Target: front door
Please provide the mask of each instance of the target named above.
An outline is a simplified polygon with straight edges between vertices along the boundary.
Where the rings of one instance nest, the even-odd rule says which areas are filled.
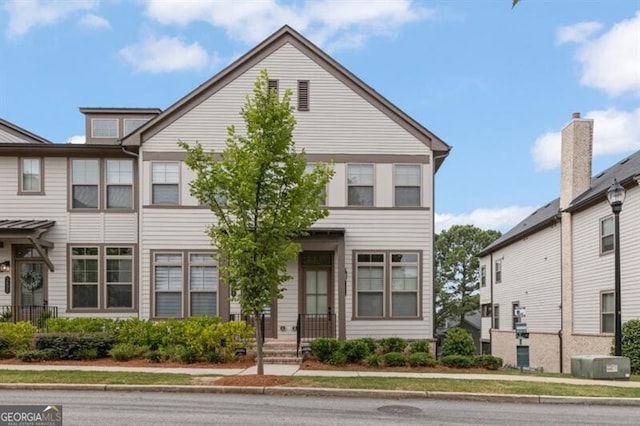
[[[301,257],[301,271],[302,275],[300,309],[301,319],[300,323],[302,338],[335,337],[335,313],[333,302],[333,252],[302,252]]]
[[[42,306],[46,304],[46,284],[47,272],[45,263],[41,261],[33,261],[17,260],[16,263],[16,299],[16,305],[21,306]]]

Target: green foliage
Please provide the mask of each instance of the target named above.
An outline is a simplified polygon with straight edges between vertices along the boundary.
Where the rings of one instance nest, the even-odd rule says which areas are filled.
[[[162,354],[160,351],[156,350],[147,350],[149,351],[145,352],[144,357],[148,362],[153,363],[158,363],[163,360],[162,359]]]
[[[346,356],[347,362],[353,363],[357,363],[362,361],[369,355],[373,352],[370,347],[365,341],[358,339],[344,342],[343,346],[342,351]]]
[[[342,348],[342,342],[341,342],[334,338],[320,338],[312,341],[311,346],[312,353],[318,361],[323,362],[328,362],[329,359],[334,352],[339,352]]]
[[[389,337],[381,339],[380,344],[383,353],[386,354],[392,352],[403,352],[407,346],[407,341],[399,337]]]
[[[376,353],[372,353],[372,354],[366,357],[365,361],[366,365],[371,366],[369,367],[377,368],[381,367],[382,363],[382,357]]]
[[[43,333],[37,335],[34,339],[34,345],[36,350],[52,350],[59,354],[59,359],[80,359],[85,350],[95,349],[97,358],[107,357],[114,343],[114,337],[109,333]]]
[[[443,345],[441,356],[446,357],[450,355],[474,356],[475,352],[475,345],[471,336],[464,328],[456,327],[447,331],[447,333]]]
[[[224,355],[218,352],[209,352],[204,355],[204,361],[210,363],[216,363],[216,364],[225,362],[225,360]]]
[[[407,358],[403,353],[399,352],[389,352],[382,355],[383,365],[390,367],[396,367],[405,366],[407,363]]]
[[[436,235],[435,240],[436,274],[435,279],[436,307],[436,327],[443,327],[446,319],[453,319],[462,324],[466,314],[479,310],[479,260],[477,255],[484,248],[500,237],[501,232],[490,230],[483,230],[472,225],[455,225]]]
[[[474,357],[474,366],[484,368],[490,370],[497,370],[501,368],[503,364],[503,358],[497,357],[490,355],[478,355]]]
[[[331,354],[327,360],[327,363],[331,365],[338,366],[339,366],[343,365],[347,363],[347,357],[345,353],[341,351],[336,351]]]
[[[104,318],[80,317],[71,318],[63,317],[57,317],[59,318],[48,319],[46,322],[46,327],[47,331],[52,333],[61,332],[81,333],[94,332],[115,332],[123,321]]]
[[[414,352],[409,355],[407,359],[409,366],[414,367],[432,367],[436,365],[436,361],[435,360],[430,353],[426,352]]]
[[[149,346],[140,346],[129,343],[118,343],[109,351],[109,355],[113,358],[118,361],[129,361],[129,360],[143,357],[149,350]]]
[[[455,368],[471,368],[475,366],[475,357],[471,356],[455,355],[449,355],[441,357],[440,361],[442,364],[448,367]]]
[[[0,338],[4,341],[3,346],[5,347],[4,352],[11,354],[15,354],[19,351],[29,349],[32,340],[36,333],[37,328],[28,322],[21,321],[14,323],[0,323]]]
[[[78,351],[78,358],[82,360],[94,360],[98,358],[98,350],[95,348],[83,348],[79,350]]]
[[[166,360],[188,364],[196,362],[198,359],[198,354],[193,348],[189,348],[181,345],[174,345],[161,348],[159,351],[161,355],[161,359]]]
[[[622,328],[622,338],[621,347],[622,355],[628,357],[630,360],[630,365],[632,374],[640,374],[640,319],[633,319],[625,322]]]
[[[418,341],[414,341],[409,344],[409,353],[419,353],[421,352],[426,353],[430,353],[430,342],[426,340],[416,340]]]
[[[163,331],[158,327],[156,327],[156,323],[146,320],[141,320],[136,318],[132,318],[121,322],[121,323],[116,332],[116,339],[117,343],[129,343],[138,346],[147,346],[152,349],[156,349],[162,344],[163,340],[162,335]]]
[[[369,337],[365,337],[363,338],[356,339],[354,340],[360,341],[366,344],[370,353],[375,353],[378,347],[377,343],[373,338]]]
[[[305,172],[306,160],[304,152],[296,152],[293,136],[295,121],[290,103],[291,91],[286,90],[281,100],[278,93],[268,88],[269,74],[263,69],[255,83],[252,97],[247,97],[241,112],[246,131],[244,135],[239,134],[233,125],[228,127],[226,147],[217,159],[213,153],[206,153],[200,143],[190,146],[181,140],[177,144],[188,153],[184,163],[195,172],[196,177],[190,184],[190,193],[202,203],[210,207],[217,220],[206,231],[225,260],[220,265],[220,273],[244,311],[256,317],[277,298],[282,297],[282,284],[291,278],[287,273],[287,264],[300,250],[300,246],[294,239],[302,235],[318,220],[328,216],[328,210],[321,205],[325,187],[333,175],[332,167],[319,162],[311,173]],[[261,339],[258,339],[258,372],[261,372]]]

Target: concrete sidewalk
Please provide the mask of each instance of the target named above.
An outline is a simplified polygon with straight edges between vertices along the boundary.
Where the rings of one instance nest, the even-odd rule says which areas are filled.
[[[589,385],[634,388],[640,388],[640,381],[623,381],[595,380],[582,378],[564,377],[548,377],[520,375],[496,374],[478,374],[405,372],[334,370],[309,370],[301,369],[296,365],[287,365],[265,364],[263,372],[267,375],[294,376],[349,377],[380,377],[445,379],[462,380],[490,380],[521,381],[581,385]],[[258,368],[254,366],[244,369],[216,368],[194,368],[184,367],[174,368],[152,367],[104,366],[81,366],[30,364],[26,365],[18,364],[0,364],[0,370],[55,371],[90,371],[162,373],[185,374],[196,376],[212,375],[219,376],[246,375],[256,374]]]

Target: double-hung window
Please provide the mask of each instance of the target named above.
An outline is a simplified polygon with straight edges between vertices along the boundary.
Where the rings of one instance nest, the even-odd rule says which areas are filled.
[[[105,251],[106,279],[106,308],[133,308],[133,248],[129,247],[106,247]]]
[[[496,304],[493,307],[493,329],[500,329],[500,311],[499,306],[500,305]]]
[[[495,282],[497,283],[501,283],[502,281],[502,260],[497,260],[495,263]]]
[[[72,308],[85,309],[98,309],[99,281],[100,277],[99,270],[99,247],[71,247],[71,302]]]
[[[485,287],[486,285],[486,266],[482,266],[480,270],[480,281],[481,287]]]
[[[106,162],[106,198],[107,208],[133,209],[133,162],[130,160],[122,160],[108,159]]]
[[[600,220],[600,248],[601,254],[612,252],[614,249],[614,221],[612,216]]]
[[[183,258],[181,253],[156,253],[154,257],[154,280],[155,302],[155,311],[154,316],[159,317],[182,317],[183,274],[182,264]]]
[[[602,292],[600,295],[601,299],[600,304],[601,323],[600,328],[601,333],[615,333],[615,299],[614,292]]]
[[[175,205],[179,204],[179,178],[180,162],[154,162],[152,165],[152,204],[163,205]]]
[[[20,185],[19,192],[29,194],[39,194],[43,193],[43,178],[42,167],[43,163],[41,158],[21,158],[20,163]]]
[[[218,282],[217,266],[212,254],[206,254],[192,253],[189,257],[190,316],[206,315],[213,316],[217,314],[217,304]]]
[[[409,318],[415,318],[421,316],[419,307],[421,286],[420,269],[420,255],[416,252],[387,252],[355,253],[355,293],[356,297],[355,310],[355,318],[384,318],[388,319]]]
[[[421,198],[421,174],[420,165],[394,165],[394,194],[395,206],[400,207],[415,207],[420,206]]]
[[[348,195],[347,205],[351,206],[374,206],[374,164],[347,164],[347,171]]]
[[[99,160],[95,159],[73,159],[71,163],[72,183],[72,208],[89,209],[97,209],[99,205]]]

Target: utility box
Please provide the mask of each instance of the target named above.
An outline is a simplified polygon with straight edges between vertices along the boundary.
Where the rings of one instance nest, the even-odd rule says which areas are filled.
[[[594,379],[617,380],[629,380],[630,376],[630,359],[625,357],[598,355],[583,355],[579,356],[575,356],[571,358],[571,376]]]

